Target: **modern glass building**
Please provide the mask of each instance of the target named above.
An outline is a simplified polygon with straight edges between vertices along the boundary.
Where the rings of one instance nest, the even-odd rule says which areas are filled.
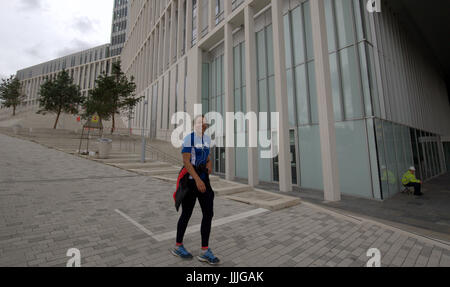
[[[388,198],[401,191],[401,178],[410,166],[415,166],[421,179],[428,180],[449,171],[450,101],[446,81],[449,72],[432,53],[424,38],[413,28],[422,24],[401,8],[409,1],[381,1],[381,13],[369,13],[366,0],[231,0],[130,0],[127,38],[122,55],[122,65],[127,74],[136,78],[138,93],[149,101],[148,112],[142,104],[136,108],[136,116],[131,123],[134,128],[148,127],[150,137],[170,141],[174,126],[171,121],[172,115],[179,110],[194,114],[194,104],[203,104],[203,113],[217,111],[223,115],[227,112],[280,112],[280,155],[273,159],[261,159],[256,148],[215,148],[214,153],[214,168],[216,173],[225,175],[227,179],[242,178],[254,187],[262,182],[278,183],[281,191],[308,189],[324,191],[326,200],[339,200],[342,194],[380,200]],[[235,132],[246,134],[245,128]],[[267,132],[274,134],[270,125]]]
[[[126,37],[127,22],[128,16],[128,0],[113,0],[114,4],[112,24],[111,37],[111,56],[117,56],[121,54]]]

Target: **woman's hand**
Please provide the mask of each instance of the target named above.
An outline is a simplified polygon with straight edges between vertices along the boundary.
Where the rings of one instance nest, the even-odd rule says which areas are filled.
[[[205,193],[206,191],[206,186],[204,182],[200,179],[196,179],[198,180],[195,180],[197,188],[201,193]]]

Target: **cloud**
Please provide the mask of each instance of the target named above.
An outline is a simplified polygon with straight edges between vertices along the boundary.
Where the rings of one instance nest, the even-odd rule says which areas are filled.
[[[43,0],[20,0],[19,3],[19,5],[20,9],[28,11],[32,11],[39,10],[43,8]]]
[[[43,52],[44,52],[43,48],[41,44],[37,44],[25,49],[24,52],[32,58],[43,58],[44,56]]]
[[[80,51],[88,49],[93,47],[92,43],[78,39],[75,39],[70,42],[69,47],[65,47],[61,49],[56,52],[58,58],[59,57],[63,57]]]
[[[96,30],[95,26],[97,25],[96,21],[93,21],[87,17],[79,17],[75,19],[71,27],[82,34],[92,33],[92,32]]]

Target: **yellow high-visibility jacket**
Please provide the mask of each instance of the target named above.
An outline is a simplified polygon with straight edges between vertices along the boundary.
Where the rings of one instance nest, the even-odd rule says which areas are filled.
[[[410,183],[420,183],[420,180],[417,179],[414,174],[413,174],[409,171],[403,175],[402,182],[403,185],[406,185]]]

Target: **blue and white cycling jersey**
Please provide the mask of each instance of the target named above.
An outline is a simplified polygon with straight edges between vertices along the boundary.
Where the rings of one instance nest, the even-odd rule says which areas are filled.
[[[182,149],[182,154],[189,153],[191,154],[191,164],[196,167],[206,164],[208,160],[209,154],[210,156],[211,138],[204,134],[203,138],[198,136],[194,133],[192,133],[186,137],[183,144]],[[205,175],[198,175],[204,180]]]

